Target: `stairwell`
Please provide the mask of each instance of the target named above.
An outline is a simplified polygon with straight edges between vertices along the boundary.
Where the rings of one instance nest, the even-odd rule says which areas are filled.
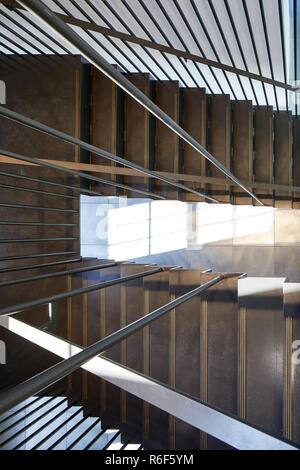
[[[120,364],[257,426],[278,437],[300,442],[299,411],[299,372],[291,357],[292,348],[299,335],[299,283],[287,283],[285,277],[249,278],[228,268],[222,281],[105,352],[104,358]],[[56,58],[58,65],[44,64],[57,80],[47,94],[38,72],[34,81],[28,71],[22,72],[26,78],[20,90],[16,79],[15,94],[8,96],[8,106],[24,113],[31,102],[28,98],[35,87],[37,96],[45,96],[44,106],[35,101],[35,119],[40,118],[41,109],[49,109],[43,121],[83,138],[84,130],[78,126],[84,111],[91,116],[91,143],[134,162],[172,177],[225,203],[252,204],[252,199],[226,180],[187,145],[181,144],[176,136],[123,93],[105,76],[76,57],[68,65],[63,58]],[[28,402],[0,418],[1,446],[12,448],[108,448],[113,445],[125,449],[128,442],[140,445],[144,449],[232,449],[234,441],[202,430],[134,394],[135,386],[129,390],[96,374],[79,369],[64,381],[68,391],[65,396],[32,397],[36,404],[48,399],[56,407],[54,415],[48,407],[46,422],[40,413],[28,416],[33,405]],[[247,184],[266,205],[297,210],[299,186],[298,152],[299,118],[284,111],[276,112],[270,107],[253,107],[250,101],[231,102],[228,95],[207,95],[204,89],[184,89],[176,82],[156,82],[147,75],[132,74],[127,76],[224,165]],[[31,346],[31,337],[25,337],[26,325],[84,348],[217,276],[217,272],[207,272],[207,266],[190,269],[162,265],[160,273],[53,303],[49,314],[49,303],[17,314],[18,331],[1,319],[1,334],[8,346],[9,362],[1,367],[5,385],[13,386],[57,362],[60,356],[53,351],[49,355],[45,342]],[[116,262],[113,266],[42,281],[20,279],[60,269],[67,270],[99,264],[99,259],[80,258],[78,223],[79,200],[68,192],[66,201],[56,196],[22,193],[21,201],[6,187],[2,187],[3,201],[1,208],[4,223],[1,249],[1,283],[19,280],[18,290],[1,285],[1,309],[35,299],[150,270],[153,266],[143,263]],[[41,138],[30,129],[26,135],[17,130],[17,124],[1,119],[0,138],[5,148],[37,157],[43,153],[47,157],[82,170],[88,156],[63,144],[63,148],[54,145],[49,137]],[[132,170],[110,164],[92,154],[93,174],[139,189],[152,191],[171,200],[204,201],[197,196],[138,175]],[[1,170],[32,178],[51,178],[53,182],[79,187],[79,177],[58,178],[57,173],[6,160],[1,156]],[[137,196],[135,192],[93,183],[85,189],[107,195]],[[65,86],[60,97],[60,109],[72,107],[74,120],[56,114],[55,90],[64,79]],[[84,96],[78,92],[84,76],[90,83],[90,93]],[[22,225],[22,238],[15,235],[14,224]],[[61,429],[47,427],[49,415],[55,425],[64,424]],[[36,182],[29,180],[25,189],[34,190]],[[72,436],[73,414],[79,424]],[[48,206],[47,217],[36,208]],[[1,183],[7,184],[8,175],[1,174]],[[21,362],[23,367],[15,370]]]
[[[231,101],[229,95],[208,94],[204,88],[182,88],[179,82],[152,80],[148,74],[126,74],[126,78],[149,97],[237,177],[248,185],[265,205],[283,208],[299,208],[298,186],[300,185],[298,164],[300,147],[298,143],[300,120],[289,111],[276,111],[270,106],[253,106],[252,101]],[[91,143],[135,163],[175,179],[179,179],[186,185],[214,197],[223,203],[250,205],[257,203],[235,186],[225,181],[220,172],[210,163],[203,158],[189,145],[180,141],[176,135],[159,121],[155,120],[144,108],[123,92],[112,82],[91,65],[90,93],[91,97]],[[156,188],[160,194],[170,199],[179,199],[185,201],[204,201],[197,195],[175,190],[171,186],[140,177],[135,170],[117,167],[93,154],[90,161],[106,173],[111,173],[109,177],[144,190]],[[110,186],[103,190],[104,195],[121,195],[120,190],[114,191]],[[129,196],[140,197],[136,194],[124,192]],[[94,188],[99,188],[98,183],[93,183]]]
[[[284,278],[248,278],[240,273],[226,274],[225,279],[199,296],[195,297],[105,353],[104,358],[151,378],[198,399],[277,436],[298,440],[299,428],[297,406],[297,366],[291,362],[290,352],[298,330],[297,305],[299,301],[299,284],[286,283]],[[67,378],[68,398],[69,404],[77,400],[89,416],[100,419],[103,427],[110,426],[121,431],[124,441],[140,442],[144,449],[231,449],[230,438],[224,442],[201,431],[152,404],[142,401],[137,377],[130,387],[123,388],[121,376],[118,372],[104,373],[99,369],[77,371]],[[68,299],[68,317],[62,312],[56,314],[56,327],[51,328],[51,321],[41,327],[44,335],[49,331],[57,337],[85,348],[111,333],[116,331],[213,278],[218,274],[206,270],[163,267],[162,272]],[[131,263],[118,263],[114,266],[72,275],[69,289],[75,288],[151,270],[156,266]],[[28,322],[24,312],[24,320],[8,323],[3,316],[0,324],[12,335],[17,334],[55,354],[59,348],[47,344],[47,338],[27,333],[25,326]],[[96,260],[84,260],[89,264],[95,264]]]
[[[38,397],[34,396],[11,410],[10,412],[0,417],[0,450],[7,450],[128,450],[140,450],[141,445],[121,441],[120,432],[107,426],[103,427],[99,418],[94,418],[84,413],[83,406],[69,405],[66,397],[60,396],[44,396]]]

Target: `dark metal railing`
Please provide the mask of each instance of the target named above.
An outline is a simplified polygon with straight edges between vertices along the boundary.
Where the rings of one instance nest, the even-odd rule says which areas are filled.
[[[84,294],[109,287],[115,285],[141,278],[163,271],[161,267],[153,270],[146,271],[123,277],[95,284],[91,286],[80,288],[73,290],[64,292],[46,297],[37,299],[31,301],[25,302],[0,309],[0,316],[6,315],[10,315],[26,310],[47,304],[49,303]],[[63,274],[69,274],[66,270]]]
[[[0,274],[11,272],[26,270],[31,269],[44,268],[65,264],[80,262],[82,258],[76,258],[74,259],[69,259],[61,261],[52,262],[40,264],[22,266],[18,266],[8,267],[0,269]],[[69,253],[55,253],[54,255],[71,254]],[[41,255],[44,256],[51,256],[51,254],[47,254],[45,255]],[[18,258],[12,258],[15,259],[20,259],[20,257],[16,257]],[[1,260],[3,260],[3,258],[0,259]],[[8,258],[4,258],[5,260]]]
[[[56,241],[71,241],[78,240],[78,237],[62,237],[58,238],[43,238],[23,239],[0,239],[0,243],[32,243]]]
[[[30,192],[42,195],[60,197],[70,199],[76,199],[76,197],[75,196],[58,193],[39,190],[17,186],[4,184],[0,183],[0,188],[6,189],[19,191]]]
[[[228,277],[237,275],[218,274],[214,278],[109,335],[77,353],[18,385],[0,394],[0,415],[33,395],[39,393],[75,371],[90,360],[144,328],[159,318]],[[49,9],[43,3],[32,0],[16,0],[23,6],[44,21],[65,40],[132,97],[217,168],[261,205],[260,199],[252,193],[250,189],[217,160],[213,156],[119,72]],[[145,176],[156,179],[216,203],[220,202],[215,199],[156,172],[138,165],[90,144],[6,108],[0,106],[0,115],[26,126],[69,143],[87,151],[138,171]],[[75,289],[0,308],[0,317],[11,315],[51,303],[96,291],[156,274],[162,272],[164,268],[159,267]],[[16,154],[5,150],[0,150],[0,154],[17,160],[52,169],[107,185],[117,187],[158,199],[166,198],[156,193],[142,190],[117,182],[107,180],[48,161]],[[47,273],[15,279],[0,281],[0,288],[65,276],[99,270],[120,265],[114,262],[106,263]],[[87,194],[102,195],[100,192],[32,177],[0,171],[0,175],[11,178],[21,179]],[[54,236],[50,238],[0,238],[0,244],[77,241],[78,236]],[[72,215],[78,214],[78,210],[67,208],[1,202],[0,207],[46,211],[61,212]],[[29,192],[46,196],[77,200],[74,195],[18,186],[1,182],[0,189]],[[32,265],[7,267],[0,269],[0,274],[31,269],[51,267],[81,261],[79,258]],[[78,227],[77,223],[55,223],[15,220],[17,221],[1,221],[0,225],[50,227]],[[8,261],[43,257],[77,255],[77,251],[61,251],[61,252],[15,255],[0,257],[0,261]],[[39,421],[40,415],[28,425],[7,438],[0,446],[6,444],[32,425]],[[47,33],[45,37],[68,53],[69,49],[60,44]],[[17,12],[23,19],[43,33],[44,32],[22,13]],[[59,407],[66,399],[56,404],[44,412],[43,417]],[[252,42],[253,35],[245,1],[243,0]],[[235,64],[225,37],[221,34],[234,68]],[[211,1],[208,1],[219,29],[220,25]],[[171,21],[168,21],[185,47],[185,43]],[[274,82],[269,46],[267,43],[272,77]],[[194,33],[190,31],[200,50],[201,47]],[[30,439],[26,437],[16,448],[20,447]],[[222,70],[233,93],[226,71]],[[179,3],[175,0],[176,9],[181,12]],[[56,51],[45,42],[45,46],[51,51]],[[127,4],[127,8],[135,18],[135,15]],[[99,43],[92,34],[88,33],[93,40]],[[157,0],[160,7],[164,13],[161,1]],[[87,432],[98,422],[100,419],[85,431]],[[274,84],[274,91],[277,105],[276,89]],[[264,21],[264,29],[266,38],[266,25]],[[258,67],[261,74],[260,64],[258,59]],[[174,390],[179,396],[181,391]],[[200,75],[202,70],[197,65]],[[264,92],[267,100],[264,82]],[[44,404],[36,409],[42,409]],[[49,421],[55,421],[56,416]],[[238,79],[243,90],[242,82]],[[70,447],[75,446],[76,440]],[[7,427],[0,434],[11,427]],[[53,401],[54,397],[46,403]]]
[[[3,392],[0,396],[0,414],[4,413],[21,402],[70,374],[91,359],[132,335],[132,334],[150,324],[155,320],[204,291],[224,279],[225,275],[218,275],[213,279],[155,310],[132,323],[89,346],[79,353],[55,365],[35,376],[7,391]],[[156,272],[161,271],[160,267]],[[92,290],[85,290],[86,293]],[[150,271],[145,274],[149,275]]]
[[[59,256],[75,255],[77,253],[74,251],[63,251],[65,252],[61,252],[41,253],[37,254],[21,255],[10,256],[4,257],[0,257],[0,261],[6,261],[23,259],[38,258],[42,257]]]
[[[0,288],[12,285],[21,284],[26,282],[30,282],[38,280],[46,279],[81,273],[98,270],[104,269],[104,268],[117,266],[117,263],[113,262],[111,263],[99,264],[94,266],[90,266],[61,271],[34,276],[6,281],[0,282]]]
[[[247,420],[240,418],[229,412],[214,406],[198,398],[160,381],[100,355],[93,361],[93,365],[88,363],[81,366],[84,371],[90,372],[96,376],[103,379],[142,400],[146,400],[150,404],[208,434],[228,444],[232,447],[241,450],[295,450],[300,448],[299,444],[271,433],[262,428],[255,426]],[[37,330],[38,342],[36,336],[33,342],[46,350],[54,352],[59,344],[60,356],[64,357],[62,349],[67,350],[81,351],[82,347],[37,328],[32,328]],[[33,447],[32,450],[39,448],[54,435],[63,425],[59,425]],[[65,434],[52,444],[48,450],[56,448],[57,444],[71,432],[75,431],[77,424]],[[18,325],[17,332],[22,337],[22,325],[26,328],[26,323],[16,319]],[[18,448],[36,434],[35,432],[12,449]],[[10,331],[9,322],[1,324]],[[31,341],[30,335],[26,335],[27,340]],[[34,399],[29,406],[37,403]],[[84,450],[93,445],[92,441]],[[46,427],[42,424],[41,429]],[[61,349],[61,345],[66,346]],[[42,392],[46,395],[47,391]],[[11,331],[15,331],[13,327]],[[69,422],[69,418],[65,423]]]
[[[78,225],[74,223],[60,223],[36,222],[30,221],[32,222],[22,221],[0,221],[0,225],[13,225],[32,226],[48,226],[53,227],[57,226],[62,227],[75,227]]]
[[[88,189],[65,184],[61,184],[56,182],[51,181],[38,178],[29,177],[24,175],[20,175],[13,173],[8,172],[0,171],[0,175],[18,179],[22,179],[28,181],[36,182],[40,184],[40,183],[57,187],[64,189],[64,190],[69,189],[73,191],[100,196],[103,194],[101,192]],[[62,195],[61,193],[48,193],[52,195],[57,194]],[[73,197],[75,196],[71,196],[63,195],[66,197]]]
[[[103,184],[121,188],[145,195],[151,198],[161,199],[165,199],[164,197],[157,194],[133,188],[133,187],[103,179],[86,173],[68,168],[52,163],[43,160],[20,155],[1,149],[0,152],[0,156],[3,155],[16,159],[33,163],[36,165],[47,167],[79,177]],[[0,108],[0,114],[4,115],[24,124],[47,133],[54,136],[62,139],[79,146],[84,149],[92,152],[99,153],[99,149],[72,137],[48,127],[41,124],[16,113],[11,114],[12,112],[5,108]],[[85,144],[84,146],[77,143]],[[92,146],[94,150],[90,150]]]
[[[67,134],[40,123],[25,116],[8,109],[4,107],[0,106],[0,115],[34,129],[55,137],[71,144],[76,145],[89,152],[100,156],[138,171],[149,177],[154,178],[186,191],[207,199],[213,202],[218,202],[217,200],[167,177],[122,158],[112,154],[100,148],[73,137]],[[48,162],[42,160],[15,154],[6,150],[0,149],[0,155],[5,155],[9,157],[48,167],[94,181],[128,190],[148,196],[152,198],[165,199],[164,197],[157,194],[146,191],[136,189],[136,188],[119,183],[106,180],[75,170],[67,168]]]
[[[0,203],[0,207],[7,207],[25,209],[37,210],[48,211],[62,212],[73,213],[78,213],[78,211],[76,210],[70,209],[66,209],[47,207],[35,206],[22,204],[2,203]]]

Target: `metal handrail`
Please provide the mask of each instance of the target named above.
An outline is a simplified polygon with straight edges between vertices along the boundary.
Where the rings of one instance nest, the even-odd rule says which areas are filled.
[[[0,414],[2,414],[31,396],[43,390],[73,372],[88,361],[118,343],[119,343],[139,330],[143,328],[170,311],[224,279],[226,276],[221,274],[216,277],[157,309],[137,320],[91,345],[79,353],[65,360],[64,360],[18,385],[0,394]]]
[[[70,199],[76,199],[76,197],[75,196],[58,193],[40,190],[10,185],[0,183],[0,188],[6,189],[13,190],[28,192],[44,195],[48,196],[59,197]]]
[[[64,251],[66,252],[62,252],[42,253],[37,254],[21,255],[16,255],[12,256],[0,257],[0,261],[6,261],[24,259],[38,258],[42,257],[58,256],[69,255],[73,255],[78,254],[74,251]],[[4,272],[2,271],[0,270],[0,272]]]
[[[149,177],[157,179],[183,190],[187,191],[214,202],[218,203],[219,201],[212,197],[204,194],[156,172],[143,167],[106,151],[100,148],[83,141],[58,130],[50,127],[21,114],[0,106],[0,115],[19,123],[67,142],[77,146],[94,154],[136,170]],[[0,154],[41,165],[50,167],[78,176],[105,184],[118,187],[160,199],[165,199],[165,197],[146,191],[137,189],[133,187],[103,179],[81,172],[50,163],[39,159],[35,159],[14,154],[5,150],[1,149]]]
[[[65,209],[46,207],[36,206],[20,204],[4,203],[0,203],[0,207],[7,207],[25,209],[38,210],[49,211],[62,212],[66,212],[72,214],[78,213],[78,211],[73,209]]]
[[[24,270],[41,268],[59,265],[63,264],[74,263],[82,261],[82,259],[80,258],[74,258],[74,259],[52,262],[40,264],[31,265],[19,266],[8,267],[6,268],[0,269],[0,274],[5,273],[11,272]],[[49,256],[49,255],[50,254],[46,255]]]
[[[39,280],[62,276],[67,275],[71,275],[77,273],[87,272],[117,266],[117,263],[113,262],[111,263],[107,263],[98,265],[72,269],[50,273],[43,274],[35,276],[11,280],[0,282],[0,288],[12,285]]]
[[[69,241],[78,240],[78,237],[63,237],[65,238],[59,237],[61,238],[45,238],[25,239],[0,239],[0,243],[5,243],[3,244],[12,243],[32,243],[56,241],[56,242],[61,241]]]
[[[17,304],[0,309],[0,316],[9,315],[15,314],[19,312],[61,300],[79,295],[85,294],[91,292],[109,287],[151,275],[162,271],[162,268],[158,268],[152,270],[146,271],[123,277],[95,284],[91,286],[79,288],[74,290],[68,291],[53,295]]]
[[[0,225],[15,225],[34,226],[38,226],[45,227],[43,226],[58,227],[75,227],[79,224],[73,223],[51,223],[45,222],[22,221],[18,221],[0,220]]]
[[[41,2],[37,2],[34,0],[17,0],[17,2],[31,12],[72,46],[76,48],[87,60],[113,81],[146,109],[197,151],[201,155],[214,165],[230,179],[244,190],[261,205],[263,204],[249,189],[224,166],[182,128],[124,76],[110,64],[73,30],[59,18],[54,12]],[[130,167],[142,170],[136,165]],[[124,164],[124,161],[119,161],[114,159],[114,161]]]
[[[165,199],[164,197],[147,191],[136,189],[130,186],[123,184],[114,182],[90,175],[83,172],[64,167],[53,163],[47,162],[43,160],[29,157],[22,156],[6,150],[0,149],[0,156],[3,155],[16,159],[32,163],[36,165],[48,167],[54,169],[83,178],[104,184],[117,187],[128,190],[145,195],[149,197],[160,199]],[[24,124],[27,120],[33,123],[30,127],[40,130],[39,127],[43,128],[45,127],[49,130],[53,131],[54,134],[45,130],[48,135],[62,134],[71,140],[63,139],[69,142],[74,143],[75,146],[80,144],[72,142],[74,140],[86,145],[86,146],[90,146],[90,144],[85,144],[85,143],[66,134],[59,132],[54,129],[50,128],[17,113],[8,110],[0,107],[0,114],[16,121]],[[8,116],[12,116],[15,115],[23,119],[21,120]],[[98,150],[102,150],[95,147],[93,147]],[[81,148],[85,148],[81,144]],[[92,152],[96,153],[95,151]]]
[[[91,361],[80,366],[83,370],[100,378],[150,404],[208,434],[224,442],[237,449],[244,450],[295,450],[300,448],[299,444],[272,433],[223,409],[217,407],[181,390],[107,358],[100,354]],[[11,325],[9,321],[1,322],[1,326],[45,349],[56,354],[58,348],[60,357],[64,358],[83,350],[81,346],[50,333],[31,326],[19,320],[14,320],[15,324]],[[50,435],[42,440],[33,450],[37,448],[55,433],[55,429]],[[27,331],[24,336],[23,324]],[[36,329],[37,335],[33,334]]]
[[[5,176],[11,178],[23,179],[23,180],[35,182],[53,186],[61,188],[65,190],[68,189],[74,191],[101,196],[103,196],[103,193],[96,191],[80,187],[79,185],[78,187],[74,186],[65,184],[61,184],[53,181],[41,179],[42,178],[35,178],[23,175],[19,175],[14,173],[8,172],[0,171],[0,175]],[[72,198],[76,198],[76,196],[72,196]],[[64,193],[60,193],[58,194],[62,194]]]

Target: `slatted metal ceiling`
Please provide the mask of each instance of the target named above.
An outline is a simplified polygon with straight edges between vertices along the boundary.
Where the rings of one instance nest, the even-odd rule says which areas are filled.
[[[148,40],[254,73],[282,82],[291,84],[296,80],[297,58],[297,21],[291,21],[291,16],[296,15],[297,0],[222,0],[113,0],[42,0],[55,12]],[[105,35],[76,26],[70,25],[111,63],[117,63],[123,70],[133,72],[150,72],[155,79],[171,80],[179,80],[182,86],[192,87],[197,86],[206,88],[209,93],[229,93],[232,99],[248,99],[259,105],[272,105],[276,109],[291,109],[294,113],[298,112],[296,104],[295,93],[290,91],[186,59],[117,38]],[[47,27],[24,9],[4,6],[13,2],[2,0],[0,4],[0,54],[55,54],[76,53],[69,45],[63,42]]]

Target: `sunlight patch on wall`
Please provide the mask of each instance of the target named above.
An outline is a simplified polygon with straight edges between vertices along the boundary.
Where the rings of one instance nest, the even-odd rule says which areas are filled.
[[[179,249],[187,247],[187,205],[179,201],[152,201],[145,203],[132,205],[113,209],[108,212],[107,225],[108,253],[109,258],[122,260]]]
[[[154,201],[146,199],[131,199],[111,197],[85,197],[81,201],[81,255],[106,259],[127,260],[185,249],[200,249],[207,245],[273,245],[275,236],[275,218],[276,208],[269,207],[235,206],[227,204],[187,203],[179,201]]]

